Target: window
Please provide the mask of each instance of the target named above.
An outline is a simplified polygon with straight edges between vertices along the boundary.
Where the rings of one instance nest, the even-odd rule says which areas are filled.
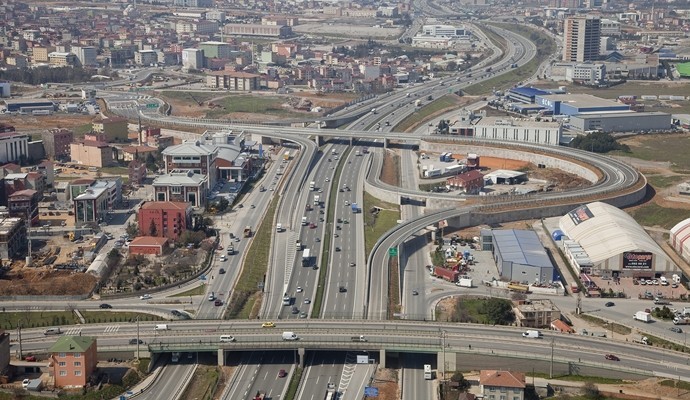
[[[79,367],[81,366],[81,362],[79,361],[75,361],[74,364],[75,367]]]
[[[60,358],[64,358],[66,357],[66,353],[62,352],[60,353],[58,353],[58,357]]]
[[[59,376],[67,376],[67,371],[63,370],[59,371]]]
[[[170,188],[170,192],[173,194],[181,194],[182,192],[182,187],[180,186],[171,186]]]
[[[82,354],[81,356],[81,353],[73,353],[73,357],[76,358],[81,358]]]
[[[66,366],[66,362],[64,361],[60,361],[58,364],[59,367],[64,367]]]
[[[74,375],[76,376],[80,376],[82,375],[82,371],[74,371]],[[505,400],[504,398],[503,400]]]

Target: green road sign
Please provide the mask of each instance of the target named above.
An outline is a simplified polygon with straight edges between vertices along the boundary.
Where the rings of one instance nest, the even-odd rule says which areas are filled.
[[[398,249],[396,248],[389,248],[388,254],[390,255],[388,256],[394,257],[398,256]]]
[[[148,103],[147,106],[147,108],[157,108],[158,106],[158,104],[156,103]]]

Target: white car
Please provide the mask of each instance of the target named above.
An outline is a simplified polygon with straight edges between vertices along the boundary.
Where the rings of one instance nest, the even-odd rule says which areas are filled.
[[[22,386],[23,388],[27,388],[29,386],[30,380],[28,379],[24,379],[22,382]]]
[[[330,182],[330,178],[326,177],[328,178],[325,178],[326,183],[327,182]]]
[[[303,288],[299,287],[297,287],[296,292],[299,293],[303,292]]]
[[[221,262],[227,261],[227,259],[226,255],[221,255],[219,258]]]
[[[346,200],[345,202],[345,206],[349,206],[350,204],[350,202]]]
[[[140,300],[147,300],[152,299],[152,296],[149,294],[145,294],[140,296]]]

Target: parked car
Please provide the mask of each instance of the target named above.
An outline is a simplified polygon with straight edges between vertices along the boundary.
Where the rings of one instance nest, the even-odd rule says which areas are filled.
[[[24,379],[22,382],[22,386],[23,388],[27,388],[29,386],[30,380],[28,379]]]

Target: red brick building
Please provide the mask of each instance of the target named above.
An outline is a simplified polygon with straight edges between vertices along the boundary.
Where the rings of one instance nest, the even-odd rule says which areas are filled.
[[[95,337],[79,336],[61,336],[57,341],[49,350],[53,376],[56,387],[84,387],[92,374],[96,371],[97,361],[97,341]]]
[[[158,202],[146,202],[140,207],[138,215],[139,232],[143,235],[168,238],[174,241],[178,240],[184,230],[191,229],[191,223],[192,205],[188,202],[160,201]]]
[[[472,170],[467,172],[466,172],[447,179],[447,185],[453,187],[458,188],[465,193],[470,194],[476,194],[480,192],[484,185],[484,176],[477,170]]]
[[[169,239],[164,237],[142,236],[134,238],[129,245],[129,254],[155,255],[163,255],[169,247]]]

